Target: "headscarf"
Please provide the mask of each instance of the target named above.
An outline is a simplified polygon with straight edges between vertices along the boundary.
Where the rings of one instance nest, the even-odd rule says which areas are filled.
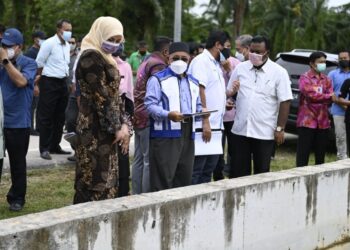
[[[109,64],[115,65],[115,61],[111,54],[106,54],[101,48],[102,42],[107,40],[112,37],[117,35],[121,35],[123,40],[124,36],[123,35],[123,27],[120,21],[113,17],[106,16],[106,17],[103,16],[96,19],[92,25],[89,32],[82,41],[81,48],[81,53],[86,50],[90,49],[97,50],[105,59]]]

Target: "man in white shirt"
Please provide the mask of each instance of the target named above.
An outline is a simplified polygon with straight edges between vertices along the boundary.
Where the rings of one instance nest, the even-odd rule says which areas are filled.
[[[236,67],[230,78],[227,89],[228,97],[233,95],[232,90],[239,81],[239,89],[236,101],[236,112],[235,121],[232,129],[234,144],[232,155],[230,178],[251,175],[251,158],[253,155],[254,170],[254,174],[269,172],[271,156],[275,142],[279,145],[284,142],[284,128],[287,121],[291,98],[292,100],[291,83],[287,71],[283,68],[269,59],[270,44],[268,38],[261,36],[254,36],[250,46],[249,60],[241,63]]]
[[[50,154],[70,154],[70,152],[65,151],[59,146],[62,136],[65,117],[65,111],[68,99],[67,78],[69,76],[70,46],[68,42],[72,35],[72,26],[70,21],[62,19],[57,22],[57,33],[42,44],[36,59],[38,66],[38,74],[40,76],[36,79],[35,86],[39,85],[40,95],[38,106],[38,114],[40,138],[40,154],[43,159],[50,160],[52,159]]]
[[[194,58],[190,64],[188,72],[199,81],[201,102],[203,111],[210,110],[219,110],[216,112],[211,114],[210,117],[204,117],[199,127],[203,132],[203,141],[209,143],[211,139],[211,130],[223,131],[223,118],[225,111],[226,101],[225,86],[225,82],[221,66],[220,61],[225,61],[230,55],[230,50],[224,47],[224,43],[229,39],[227,33],[220,31],[214,31],[210,33],[206,43],[206,49],[199,55]],[[216,166],[219,159],[219,154],[212,155],[196,156],[195,159],[192,177],[192,184],[198,184],[212,181],[211,180],[212,174]]]

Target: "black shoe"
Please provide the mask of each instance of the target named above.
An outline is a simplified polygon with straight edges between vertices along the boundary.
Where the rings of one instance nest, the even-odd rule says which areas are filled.
[[[40,156],[42,158],[46,160],[52,160],[52,158],[49,152],[47,151],[45,151],[41,153]]]
[[[76,160],[76,156],[75,155],[73,156],[67,157],[68,160],[71,161],[75,162]]]
[[[16,211],[16,212],[21,210],[23,209],[23,205],[19,204],[21,203],[13,202],[15,203],[11,203],[9,207],[9,210],[12,211]]]
[[[53,154],[60,154],[64,155],[67,154],[71,154],[71,152],[63,150],[61,147],[59,147],[55,150],[50,150],[50,153]]]

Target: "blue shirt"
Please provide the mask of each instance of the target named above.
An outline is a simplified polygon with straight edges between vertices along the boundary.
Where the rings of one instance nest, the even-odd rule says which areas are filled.
[[[24,55],[35,60],[38,54],[39,50],[39,49],[32,46],[33,47],[30,47]]]
[[[57,34],[56,35],[44,41],[40,48],[39,52],[36,59],[39,68],[43,68],[42,75],[49,77],[53,77],[62,79],[62,78],[70,76],[69,75],[70,51],[70,47],[68,42],[62,43]]]
[[[4,67],[0,67],[0,85],[2,90],[4,109],[4,128],[27,128],[31,127],[31,109],[33,94],[34,85],[34,81],[36,74],[37,70],[37,66],[36,62],[32,59],[23,55],[19,55],[16,60],[15,66],[23,75],[27,80],[27,85],[22,88],[17,87],[12,81],[9,76],[6,69]]]
[[[151,77],[147,83],[147,89],[145,99],[145,105],[147,109],[154,119],[158,121],[162,120],[168,117],[169,111],[165,110],[162,106],[159,101],[161,100],[161,94],[162,96],[160,85],[157,77]],[[178,83],[179,81],[180,105],[182,110],[170,110],[173,111],[178,111],[184,114],[192,114],[192,106],[191,101],[192,99],[188,81],[186,77],[180,77]],[[201,111],[201,103],[199,97],[197,100],[196,110],[197,112]]]
[[[341,87],[346,79],[350,78],[350,72],[345,72],[339,68],[336,69],[331,71],[328,75],[328,76],[332,81],[333,89],[336,96],[339,96],[340,94]],[[342,107],[337,104],[333,103],[331,107],[331,113],[332,115],[343,116],[345,115],[345,111]]]

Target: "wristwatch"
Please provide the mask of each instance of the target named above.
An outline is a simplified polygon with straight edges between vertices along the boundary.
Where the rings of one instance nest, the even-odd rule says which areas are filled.
[[[7,65],[9,62],[9,60],[5,58],[5,59],[2,60],[2,64],[5,65]]]
[[[280,127],[282,126],[277,126],[276,131],[276,132],[280,132],[284,131],[284,128]]]

